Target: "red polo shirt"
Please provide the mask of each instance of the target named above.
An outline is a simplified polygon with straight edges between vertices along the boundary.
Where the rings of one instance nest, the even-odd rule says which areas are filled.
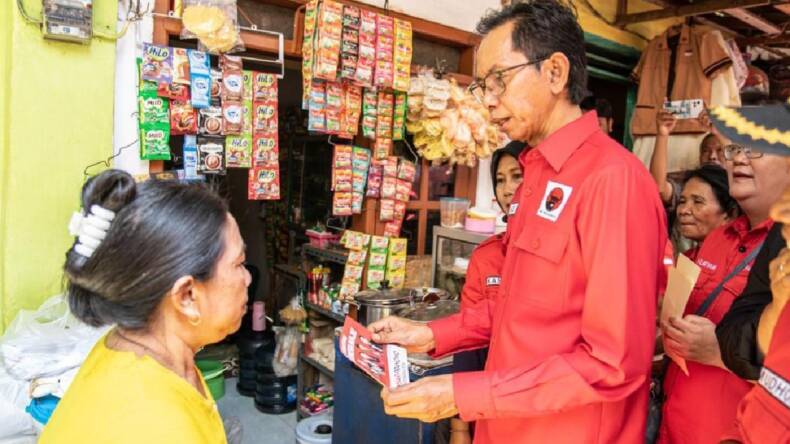
[[[687,361],[689,376],[685,375],[674,362],[669,366],[664,383],[665,400],[659,443],[715,443],[730,428],[735,418],[737,405],[753,385],[722,368]],[[693,314],[717,285],[756,247],[764,240],[774,222],[769,220],[750,230],[748,218],[742,216],[731,223],[711,232],[700,247],[695,260],[702,270],[686,307],[686,314]],[[751,268],[751,264],[728,281],[715,301],[704,315],[714,323],[718,323],[744,288]]]
[[[758,384],[751,389],[738,406],[736,425],[737,431],[725,439],[731,439],[750,444],[784,444],[790,442],[790,305],[786,305],[776,325]]]
[[[655,183],[640,161],[599,130],[596,113],[590,112],[561,129],[520,158],[525,178],[518,191],[517,205],[509,219],[501,288],[496,303],[488,301],[431,324],[436,340],[436,356],[491,343],[485,371],[454,374],[454,395],[462,420],[478,421],[475,443],[643,443],[651,358],[655,334],[656,298],[667,232],[664,212]]]
[[[504,234],[497,234],[487,239],[477,246],[471,256],[461,297],[461,309],[475,305],[484,299],[493,299],[499,290],[501,282],[501,270],[505,255],[504,245],[502,239]]]

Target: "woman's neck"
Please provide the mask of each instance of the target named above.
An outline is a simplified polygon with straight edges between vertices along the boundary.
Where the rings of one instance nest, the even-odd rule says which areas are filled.
[[[117,329],[120,337],[131,345],[136,346],[142,352],[148,355],[180,376],[189,380],[194,373],[194,356],[197,351],[197,347],[192,347],[173,329],[169,328],[165,322],[155,322],[144,330],[126,330],[121,328]]]

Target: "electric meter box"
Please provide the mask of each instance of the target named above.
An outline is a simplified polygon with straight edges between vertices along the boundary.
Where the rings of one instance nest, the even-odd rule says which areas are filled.
[[[92,24],[93,20],[92,5],[92,0],[43,0],[43,24],[42,28],[45,38],[75,42],[86,44],[90,43],[92,36]]]

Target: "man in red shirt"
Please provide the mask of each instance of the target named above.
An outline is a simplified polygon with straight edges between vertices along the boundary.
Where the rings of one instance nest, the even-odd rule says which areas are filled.
[[[595,112],[581,113],[578,104],[584,96],[586,76],[583,34],[571,9],[553,0],[538,0],[509,6],[482,20],[479,30],[485,35],[477,55],[478,80],[473,88],[491,111],[492,119],[514,140],[523,141],[534,148],[520,156],[525,178],[510,209],[501,287],[496,302],[489,300],[425,327],[394,317],[369,325],[378,341],[402,344],[412,351],[431,351],[437,356],[491,345],[485,371],[426,378],[396,390],[381,391],[387,413],[429,421],[460,413],[462,419],[477,421],[475,443],[643,443],[651,359],[655,334],[656,300],[666,237],[665,216],[654,181],[638,160],[600,130]]]

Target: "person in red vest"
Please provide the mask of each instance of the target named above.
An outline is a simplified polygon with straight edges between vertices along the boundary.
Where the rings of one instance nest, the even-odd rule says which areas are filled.
[[[490,237],[481,243],[472,253],[461,297],[461,309],[475,305],[487,299],[495,299],[501,283],[501,269],[505,258],[504,232]],[[523,174],[518,159],[525,146],[525,143],[513,141],[493,153],[491,161],[491,175],[497,202],[507,217],[514,196],[523,179]],[[476,350],[472,350],[455,355],[453,361],[453,372],[479,371],[484,369],[488,351],[487,347]],[[450,444],[461,444],[470,442],[475,429],[459,418],[453,418],[450,422],[451,437]]]
[[[485,370],[428,377],[394,390],[381,390],[386,413],[431,422],[460,413],[462,419],[476,422],[475,443],[642,443],[644,439],[651,360],[654,344],[657,295],[667,237],[666,218],[655,183],[639,160],[601,130],[594,110],[583,115],[578,105],[586,93],[586,65],[583,33],[571,8],[559,0],[536,0],[510,5],[482,20],[478,30],[484,35],[477,53],[477,80],[471,89],[489,109],[493,121],[511,138],[533,147],[519,156],[525,178],[510,209],[501,286],[496,298],[425,326],[392,316],[369,325],[377,342],[401,344],[411,351],[427,351],[440,356],[490,345]]]

